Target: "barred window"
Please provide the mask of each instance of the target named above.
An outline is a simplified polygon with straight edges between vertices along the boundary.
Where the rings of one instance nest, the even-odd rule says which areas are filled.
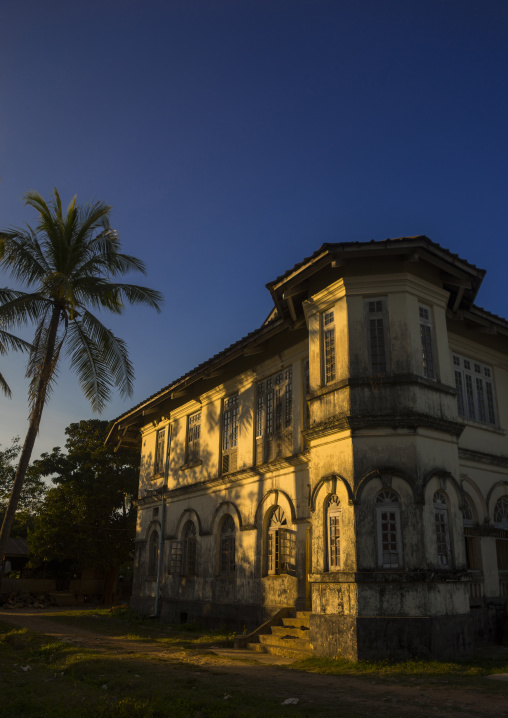
[[[193,414],[188,417],[188,445],[187,462],[193,462],[198,461],[200,457],[200,445],[201,423],[201,413],[200,411]]]
[[[220,537],[220,573],[224,575],[230,575],[235,573],[235,524],[232,515],[227,514],[222,523]]]
[[[332,310],[322,314],[323,358],[323,379],[325,384],[335,381],[336,377],[335,339],[334,311]]]
[[[377,528],[378,540],[378,565],[383,568],[400,568],[402,565],[402,548],[400,518],[400,504],[398,495],[390,489],[384,489],[376,497]]]
[[[455,381],[457,393],[457,405],[458,415],[464,418],[493,426],[497,425],[497,421],[494,397],[494,388],[492,378],[492,368],[483,364],[454,353],[453,358]]]
[[[437,555],[437,562],[440,567],[446,568],[450,567],[451,561],[451,548],[449,527],[448,518],[448,510],[446,498],[443,492],[438,491],[434,495],[433,500]]]
[[[370,366],[372,374],[382,374],[387,372],[387,357],[386,324],[387,320],[386,315],[386,303],[384,299],[372,299],[366,300],[366,308],[368,327],[368,334],[367,338]]]
[[[165,439],[166,432],[165,428],[157,431],[156,436],[156,445],[154,465],[154,474],[159,475],[164,473],[164,461]]]
[[[288,368],[257,384],[256,417],[256,463],[261,463],[292,453],[293,394],[292,383],[292,367]]]
[[[341,528],[340,524],[341,516],[341,511],[340,502],[337,496],[333,495],[329,500],[327,510],[328,546],[328,570],[336,570],[340,569],[341,563]]]
[[[433,341],[433,335],[432,316],[430,308],[420,304],[419,309],[420,331],[421,338],[422,358],[424,376],[430,379],[436,379],[436,374]]]
[[[222,472],[226,473],[237,470],[237,451],[238,439],[239,417],[239,397],[237,393],[224,399],[223,415],[222,452]]]

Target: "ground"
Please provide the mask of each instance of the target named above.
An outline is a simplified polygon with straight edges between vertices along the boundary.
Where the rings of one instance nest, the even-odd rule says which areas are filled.
[[[103,659],[123,661],[124,673],[130,673],[128,660],[132,661],[131,682],[141,678],[141,661],[154,674],[161,671],[162,681],[176,680],[187,682],[196,695],[202,696],[199,709],[195,710],[197,703],[190,703],[189,718],[206,718],[217,716],[267,715],[263,701],[272,708],[268,715],[321,716],[392,716],[396,718],[408,717],[447,716],[460,713],[463,718],[508,716],[508,683],[500,674],[494,680],[485,676],[460,676],[443,673],[436,675],[393,675],[381,673],[362,675],[321,675],[300,670],[291,659],[241,652],[213,645],[213,636],[203,643],[193,643],[186,638],[165,643],[128,635],[125,630],[115,632],[123,635],[106,635],[102,626],[100,631],[74,625],[71,617],[61,615],[62,609],[19,609],[14,611],[0,610],[0,623],[13,624],[47,636],[49,640],[63,642],[66,646],[89,651]],[[20,666],[13,664],[12,680],[22,680],[27,687],[35,672],[19,674]],[[4,711],[0,705],[0,716],[31,716],[35,713],[10,711],[4,703]],[[223,692],[232,698],[226,698],[223,711],[217,709],[217,696]],[[289,698],[298,698],[298,704],[276,708]],[[216,702],[207,709],[206,696],[214,694]],[[176,710],[168,708],[167,716],[187,715]],[[53,677],[40,679],[39,690],[41,694],[45,689],[43,684]],[[0,682],[9,681],[9,676],[4,675]],[[139,715],[134,709],[128,715]],[[76,672],[72,683],[76,686]],[[150,715],[163,715],[156,711]],[[100,715],[111,715],[103,711]]]

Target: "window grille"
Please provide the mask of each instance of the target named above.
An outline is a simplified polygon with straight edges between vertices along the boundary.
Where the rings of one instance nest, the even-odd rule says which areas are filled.
[[[239,416],[239,398],[238,393],[224,399],[223,422],[222,449],[222,473],[234,472],[237,468],[237,452],[238,438]]]
[[[335,495],[329,499],[327,510],[328,538],[328,566],[329,570],[336,570],[340,569],[341,561],[340,543],[341,535],[340,537],[341,529],[340,525],[341,513],[339,498]]]
[[[446,499],[442,492],[435,492],[433,500],[437,555],[437,562],[440,567],[449,568],[451,561],[451,550],[449,529],[448,520],[448,511]]]
[[[200,411],[193,414],[188,417],[188,450],[187,461],[190,463],[198,461],[200,457],[200,446],[201,424],[201,413]]]
[[[463,418],[494,426],[497,425],[497,421],[494,398],[494,389],[492,379],[492,371],[490,367],[478,362],[475,362],[455,353],[453,359],[455,382],[457,393],[457,407],[458,415]]]
[[[496,527],[501,528],[508,529],[508,496],[501,496],[497,501],[494,510],[494,523]]]
[[[382,374],[387,372],[387,365],[385,327],[385,300],[381,299],[369,299],[366,303],[368,319],[368,342],[371,370],[373,374]]]
[[[393,490],[385,489],[378,494],[376,500],[377,525],[378,539],[378,563],[381,568],[399,568],[402,564],[402,553],[400,519],[400,504],[398,495]]]
[[[435,379],[436,375],[433,342],[433,331],[431,309],[420,304],[419,308],[420,330],[421,337],[422,357],[424,376],[430,379]]]
[[[234,574],[235,570],[235,524],[233,518],[228,513],[224,519],[221,527],[220,542],[220,573],[228,575]]]
[[[260,464],[292,453],[293,397],[292,390],[292,368],[290,367],[257,384],[256,449],[256,463]]]
[[[164,460],[165,438],[165,428],[157,431],[156,436],[156,445],[154,465],[154,474],[159,475],[164,473]]]
[[[182,571],[183,545],[183,541],[172,541],[170,551],[170,561],[169,574],[181,575]]]
[[[333,310],[324,313],[322,322],[323,324],[323,365],[324,383],[327,384],[335,381],[336,377],[335,339],[334,312]]]

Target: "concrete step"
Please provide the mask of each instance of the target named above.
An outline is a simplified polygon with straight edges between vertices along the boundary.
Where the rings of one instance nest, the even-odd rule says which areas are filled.
[[[288,627],[301,628],[308,630],[309,628],[309,617],[299,617],[301,618],[293,617],[287,617],[282,619],[283,625]]]
[[[297,649],[296,650],[290,646],[285,645],[281,646],[267,643],[261,644],[249,644],[249,646],[254,652],[261,653],[267,653],[280,656],[297,659],[302,658],[312,657],[313,654],[309,643],[309,647],[307,650]]]
[[[284,626],[272,626],[272,634],[281,637],[289,636],[290,638],[294,638],[294,637],[308,641],[309,639],[309,629],[307,628],[296,627],[283,625]]]
[[[259,638],[260,645],[268,645],[272,647],[274,646],[282,648],[287,648],[291,650],[298,650],[306,652],[312,650],[311,646],[309,641],[301,638],[286,635],[280,636],[272,634],[267,634],[265,635],[260,635]]]

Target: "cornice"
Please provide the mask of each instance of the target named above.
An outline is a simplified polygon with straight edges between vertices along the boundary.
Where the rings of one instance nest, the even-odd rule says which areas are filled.
[[[359,416],[341,415],[336,417],[329,421],[318,424],[309,428],[302,432],[304,437],[309,440],[325,437],[337,432],[346,431],[353,433],[366,429],[373,428],[408,429],[413,431],[423,428],[439,431],[454,436],[458,438],[464,429],[464,425],[458,422],[444,419],[421,413],[411,414],[392,414]]]
[[[508,468],[508,457],[489,453],[472,450],[459,447],[458,453],[460,459],[473,462],[493,465]]]

